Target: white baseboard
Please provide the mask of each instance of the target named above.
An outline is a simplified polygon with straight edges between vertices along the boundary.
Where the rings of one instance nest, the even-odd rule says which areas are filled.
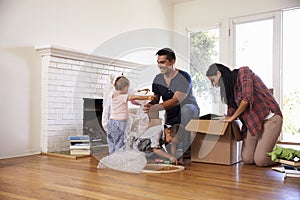
[[[2,155],[1,153],[0,158],[1,159],[11,158],[20,157],[32,155],[41,154],[41,150],[40,149],[38,150],[30,150],[23,152],[13,152],[5,154]]]

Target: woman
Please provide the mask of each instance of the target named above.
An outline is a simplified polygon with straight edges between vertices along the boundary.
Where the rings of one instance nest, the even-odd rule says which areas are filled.
[[[231,122],[238,118],[239,118],[243,125],[242,130],[243,138],[242,157],[244,164],[255,164],[258,166],[269,166],[274,164],[271,160],[267,153],[272,151],[280,134],[282,126],[282,114],[279,106],[272,94],[260,78],[247,67],[242,67],[232,71],[224,65],[215,63],[215,64],[210,65],[206,75],[215,87],[220,87],[220,90],[222,101],[227,104],[228,108],[227,116],[226,116],[224,121]]]

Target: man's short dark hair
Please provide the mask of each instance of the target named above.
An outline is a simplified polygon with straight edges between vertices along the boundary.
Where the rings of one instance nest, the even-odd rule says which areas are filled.
[[[176,59],[176,58],[175,54],[173,50],[169,48],[164,48],[160,50],[156,53],[156,55],[161,56],[166,55],[167,60],[170,61],[174,59],[175,61]]]

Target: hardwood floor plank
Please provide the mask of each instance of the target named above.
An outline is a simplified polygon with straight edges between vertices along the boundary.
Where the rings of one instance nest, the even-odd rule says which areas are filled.
[[[229,166],[199,163],[192,163],[185,171],[163,174],[131,173],[127,173],[105,168],[100,170],[96,169],[99,157],[91,157],[76,159],[66,159],[57,157],[41,155],[34,155],[32,156],[0,160],[0,199],[30,199],[40,199],[44,200],[53,199],[79,199],[90,199],[137,200],[141,199],[154,200],[166,200],[223,199],[241,199],[245,200],[250,199],[300,199],[300,179],[290,177],[284,180],[284,174],[271,170],[271,168],[263,168],[240,164]]]

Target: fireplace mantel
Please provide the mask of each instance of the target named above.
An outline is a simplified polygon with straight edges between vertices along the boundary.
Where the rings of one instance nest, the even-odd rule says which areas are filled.
[[[111,65],[121,67],[127,66],[125,67],[129,68],[137,68],[141,66],[142,64],[131,62],[114,59],[100,56],[91,54],[90,52],[77,50],[69,48],[59,46],[55,45],[37,45],[39,46],[35,46],[36,51],[38,51],[41,55],[42,56],[52,56],[71,59],[82,61],[97,63],[100,63],[106,65]]]

